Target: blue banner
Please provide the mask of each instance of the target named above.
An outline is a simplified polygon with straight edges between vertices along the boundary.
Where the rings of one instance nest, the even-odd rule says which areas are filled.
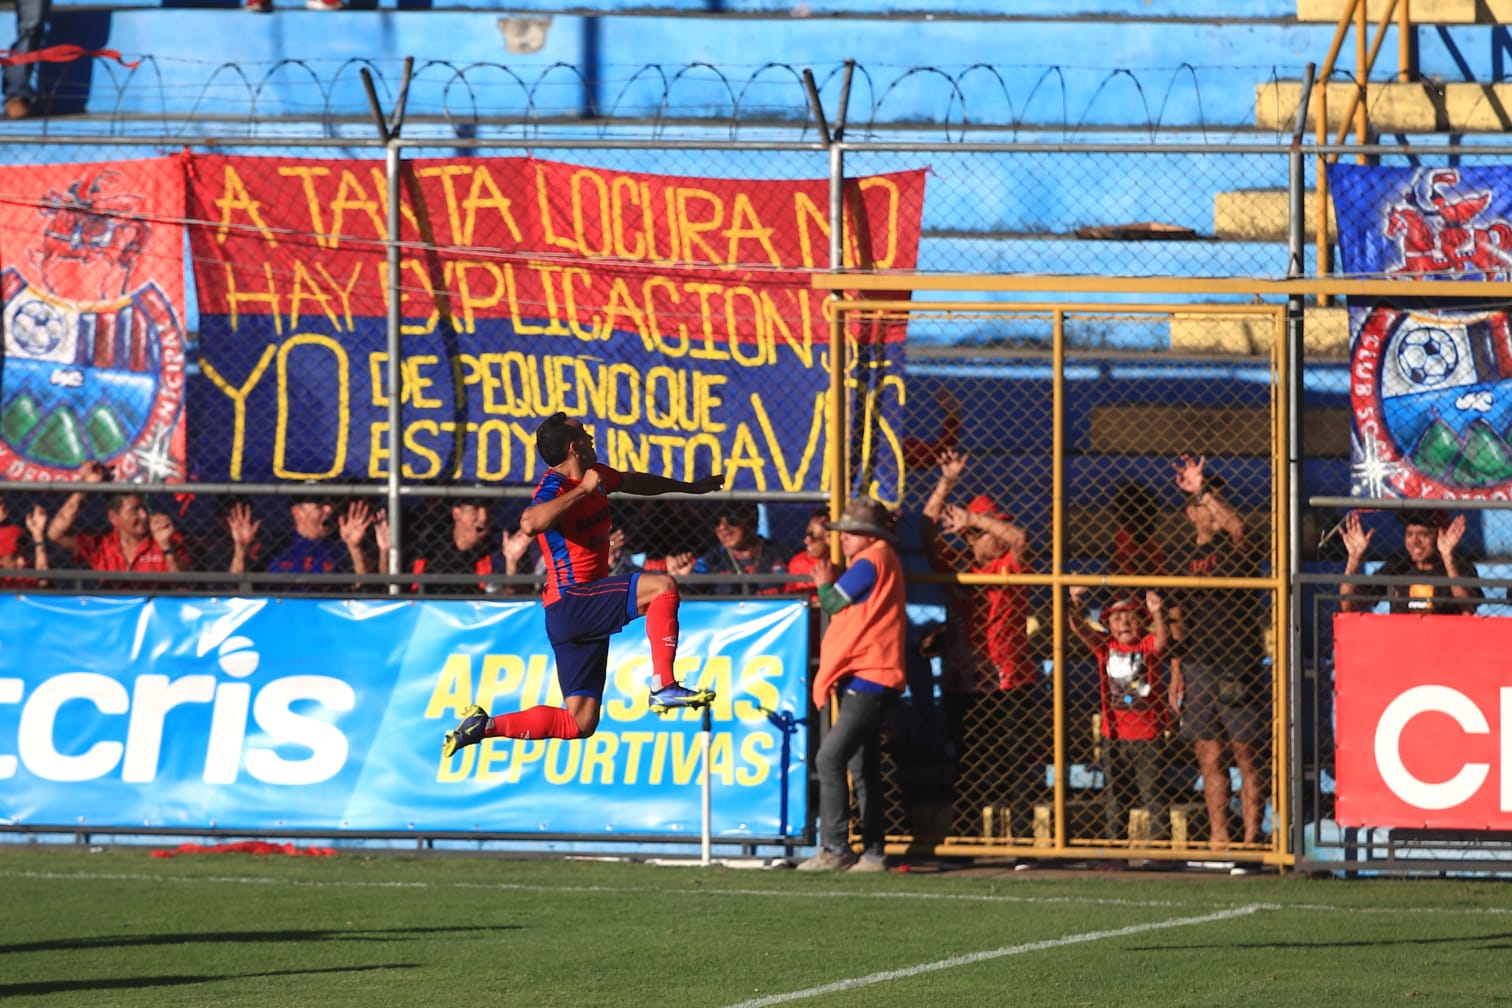
[[[570,741],[489,740],[441,760],[441,739],[471,702],[498,713],[561,700],[538,602],[127,599],[6,596],[0,600],[0,811],[9,824],[108,827],[698,835],[702,825],[703,748],[697,711],[661,717],[648,712],[649,651],[639,622],[614,639],[602,719],[594,737]],[[806,709],[807,610],[800,601],[684,602],[678,675],[687,683],[717,689],[711,732],[712,832],[717,837],[796,835],[804,827],[806,736],[800,719]]]
[[[1352,441],[1352,492],[1359,496],[1461,499],[1508,499],[1512,492],[1512,332],[1506,306],[1400,297],[1350,301]],[[1397,168],[1331,164],[1328,178],[1336,209],[1342,265],[1349,275],[1423,280],[1502,281],[1512,277],[1512,169],[1503,167]]]

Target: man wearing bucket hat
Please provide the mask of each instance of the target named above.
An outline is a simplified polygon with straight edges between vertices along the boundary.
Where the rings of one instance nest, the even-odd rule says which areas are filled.
[[[1041,753],[1049,749],[1052,715],[1039,668],[1032,658],[1028,638],[1029,589],[1022,585],[952,587],[947,598],[950,620],[923,647],[942,656],[942,703],[958,764],[954,785],[958,832],[972,831],[983,809],[1006,801],[1010,814],[1009,832],[1028,828],[1033,803],[1029,795],[1040,778]],[[968,456],[949,449],[939,455],[940,476],[922,511],[921,531],[926,554],[935,570],[1009,576],[1031,572],[1027,534],[989,495],[978,493],[963,507],[948,503],[968,465]],[[946,535],[962,540],[964,549],[947,542]]]
[[[1476,578],[1479,574],[1474,564],[1460,555],[1457,548],[1465,533],[1466,521],[1462,514],[1449,521],[1446,512],[1434,510],[1398,511],[1397,518],[1403,528],[1403,551],[1389,556],[1375,574],[1383,577]],[[1473,614],[1484,593],[1478,586],[1455,585],[1448,587],[1420,584],[1396,583],[1383,588],[1392,613],[1407,612]],[[1344,520],[1341,535],[1347,551],[1345,576],[1360,575],[1373,532],[1363,528],[1358,512],[1351,511]],[[1347,612],[1369,610],[1380,600],[1380,596],[1363,586],[1347,582],[1339,584],[1340,610]]]
[[[832,617],[821,642],[819,667],[812,684],[812,700],[820,710],[833,697],[839,710],[816,756],[820,813],[820,850],[797,866],[800,871],[878,871],[884,869],[882,792],[880,766],[882,726],[905,689],[904,648],[906,622],[903,572],[889,511],[875,500],[860,498],[849,501],[840,519],[827,525],[840,533],[840,547],[848,568],[837,577],[828,557],[817,559],[811,572],[822,608]],[[850,796],[846,775],[854,782],[855,800],[861,823],[862,854],[858,857],[849,844]]]

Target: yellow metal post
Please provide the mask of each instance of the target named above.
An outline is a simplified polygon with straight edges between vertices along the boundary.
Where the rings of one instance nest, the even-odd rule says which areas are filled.
[[[1063,566],[1064,514],[1064,416],[1065,310],[1057,308],[1053,315],[1052,370],[1052,442],[1051,575],[1061,575]],[[1053,589],[1051,613],[1054,624],[1052,646],[1055,675],[1053,681],[1053,761],[1055,768],[1053,803],[1055,811],[1054,843],[1057,848],[1067,847],[1066,829],[1067,759],[1064,675],[1066,618],[1064,610],[1063,590],[1057,584]]]

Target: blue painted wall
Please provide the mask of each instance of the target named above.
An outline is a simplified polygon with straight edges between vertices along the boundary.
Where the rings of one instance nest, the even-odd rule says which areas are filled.
[[[314,13],[295,3],[270,15],[247,14],[234,4],[56,8],[51,41],[114,49],[147,61],[136,73],[105,64],[48,66],[42,72],[66,110],[132,115],[223,114],[273,116],[367,113],[356,64],[365,63],[391,84],[405,56],[418,61],[413,110],[499,116],[599,113],[623,116],[730,118],[732,110],[800,121],[807,115],[797,83],[798,71],[813,68],[831,108],[838,102],[839,69],[846,59],[857,61],[850,122],[872,128],[912,123],[1007,124],[1067,129],[1126,126],[1233,131],[1253,128],[1255,86],[1275,78],[1297,78],[1306,63],[1323,59],[1333,27],[1294,22],[1272,3],[1246,4],[1247,18],[1216,18],[1214,2],[1162,5],[1160,17],[1138,16],[1138,0],[1084,0],[1066,5],[1015,5],[1015,17],[964,16],[993,4],[932,5],[953,16],[839,17],[859,9],[903,9],[907,4],[833,3],[834,16],[774,16],[774,3],[679,3],[682,12],[720,10],[723,14],[552,15],[538,52],[509,53],[497,10],[455,6]],[[1507,28],[1420,29],[1421,66],[1448,79],[1503,80],[1512,51]]]
[[[565,9],[611,13],[669,13],[736,16],[762,15],[800,18],[861,17],[957,18],[1054,17],[1095,15],[1152,20],[1200,18],[1235,20],[1236,12],[1233,0],[1167,0],[1156,5],[1147,0],[1013,0],[1011,7],[1002,0],[653,0],[584,0],[568,4],[558,0],[511,0],[506,4],[490,4],[469,0],[349,0],[354,8],[414,10],[445,9],[503,10],[553,15]],[[1248,0],[1242,7],[1242,19],[1291,19],[1295,14],[1295,3],[1288,0]],[[241,6],[233,0],[117,0],[115,7],[232,8]],[[97,7],[99,0],[55,0],[55,6]],[[293,11],[303,7],[302,0],[284,0],[282,6]]]
[[[476,63],[501,65],[485,94],[489,114],[596,109],[621,115],[650,116],[670,110],[683,115],[726,115],[734,102],[800,119],[805,113],[792,82],[797,70],[810,67],[833,94],[840,64],[854,58],[861,68],[853,92],[852,121],[890,123],[959,121],[1087,126],[1166,124],[1175,127],[1249,128],[1253,122],[1254,87],[1274,77],[1296,77],[1307,62],[1322,59],[1332,28],[1281,21],[1121,21],[1097,18],[947,20],[615,15],[553,17],[539,52],[508,53],[495,10],[388,10],[317,13],[294,9],[256,16],[237,9],[59,8],[55,13],[52,41],[118,49],[130,59],[145,57],[151,62],[135,75],[99,66],[88,72],[86,108],[115,111],[119,81],[133,76],[121,111],[161,114],[164,95],[174,111],[203,106],[201,91],[220,64],[239,64],[250,88],[261,84],[275,61],[302,61],[327,78],[349,61],[370,61],[391,80],[401,59],[413,55],[420,67],[417,109],[458,101],[455,69]],[[320,88],[287,73],[258,91],[259,113],[302,114],[301,88]],[[1452,59],[1485,78],[1493,67],[1490,32],[1466,28]],[[353,70],[320,105],[363,113],[366,107]],[[238,90],[237,74],[217,74],[215,92],[230,102]],[[695,62],[710,64],[669,84],[664,78]],[[586,90],[574,68],[609,83]],[[936,67],[941,72],[904,75],[910,66]],[[1425,39],[1425,59],[1444,44]],[[631,77],[647,64],[664,69]]]

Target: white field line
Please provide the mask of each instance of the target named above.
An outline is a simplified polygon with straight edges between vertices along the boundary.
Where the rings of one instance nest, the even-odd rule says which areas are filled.
[[[761,1008],[855,989],[1011,956],[1145,933],[1164,929],[1211,923],[1245,916],[1266,908],[1262,903],[1245,906],[1200,916],[1177,918],[1026,943],[958,956],[898,969],[874,973],[795,991],[739,1002],[727,1008]]]

